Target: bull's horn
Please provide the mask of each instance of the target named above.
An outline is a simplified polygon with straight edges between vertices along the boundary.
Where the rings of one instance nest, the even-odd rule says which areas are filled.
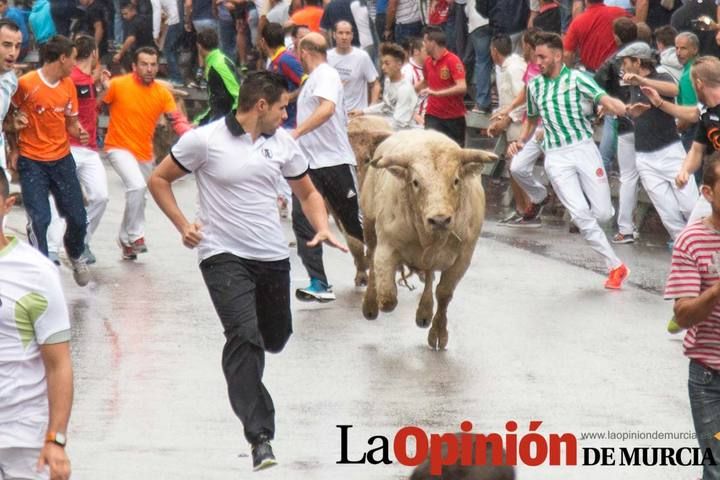
[[[479,163],[490,163],[494,162],[498,160],[498,156],[491,152],[483,150],[477,149],[462,149],[462,162],[465,166],[465,164]]]
[[[411,160],[408,156],[400,155],[386,154],[388,155],[382,155],[378,157],[373,158],[370,163],[372,167],[381,168],[386,168],[394,166],[399,167],[407,168]]]

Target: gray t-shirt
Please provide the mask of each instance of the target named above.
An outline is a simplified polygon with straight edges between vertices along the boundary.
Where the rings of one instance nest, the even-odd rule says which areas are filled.
[[[637,152],[651,152],[659,150],[679,140],[675,119],[671,116],[657,108],[652,107],[634,120],[635,134],[635,147]],[[641,91],[639,86],[632,86],[630,96],[630,104],[639,103],[651,104],[649,100]],[[666,73],[654,72],[647,77],[650,79],[670,82],[674,83],[672,76]],[[664,101],[669,102],[674,102],[673,97],[663,97]]]

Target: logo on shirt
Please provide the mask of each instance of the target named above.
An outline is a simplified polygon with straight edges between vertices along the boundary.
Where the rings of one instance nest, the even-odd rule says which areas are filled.
[[[598,168],[596,171],[596,175],[600,178],[602,178],[604,175],[604,169],[602,168]]]
[[[448,68],[446,67],[442,67],[440,70],[439,75],[442,80],[449,80],[450,78],[450,72]]]
[[[272,153],[270,149],[265,148],[261,150],[261,152],[262,156],[267,159],[272,159]]]

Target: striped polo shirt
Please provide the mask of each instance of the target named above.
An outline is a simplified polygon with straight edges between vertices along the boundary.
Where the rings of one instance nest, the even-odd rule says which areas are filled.
[[[593,131],[590,121],[584,116],[582,102],[589,100],[595,103],[606,93],[592,78],[581,72],[563,66],[559,75],[555,78],[548,78],[543,75],[538,75],[529,82],[527,100],[527,117],[541,117],[545,128],[545,136],[543,142],[543,149],[548,150],[574,144],[585,140],[592,139]]]
[[[664,297],[667,301],[682,298],[696,298],[720,279],[717,262],[712,257],[720,255],[720,233],[706,225],[702,219],[686,227],[676,239],[673,250],[671,269],[665,289]],[[683,342],[684,353],[687,357],[715,370],[720,370],[720,303],[717,303],[706,320],[688,329]]]

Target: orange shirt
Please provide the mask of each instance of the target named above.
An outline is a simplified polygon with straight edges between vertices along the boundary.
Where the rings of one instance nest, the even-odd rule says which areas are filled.
[[[33,160],[46,162],[59,160],[70,153],[69,135],[66,129],[66,117],[78,115],[78,102],[76,90],[72,80],[68,76],[51,87],[41,75],[40,70],[36,70],[28,73],[19,78],[17,90],[12,100],[13,105],[25,114],[28,119],[28,126],[20,131],[18,136],[19,150],[20,155]]]
[[[321,7],[313,6],[306,6],[293,14],[290,19],[294,25],[307,25],[310,30],[314,32],[320,32],[320,24],[323,13],[323,9]]]
[[[104,144],[106,150],[114,148],[125,149],[132,153],[139,162],[149,162],[153,160],[153,139],[155,128],[159,118],[163,114],[175,112],[177,108],[172,95],[169,90],[157,82],[153,82],[149,85],[144,85],[132,72],[112,79],[108,90],[103,100],[109,107],[109,125]]]

